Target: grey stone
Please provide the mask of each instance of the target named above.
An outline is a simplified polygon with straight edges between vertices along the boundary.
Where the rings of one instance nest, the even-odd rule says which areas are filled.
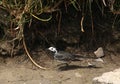
[[[120,84],[120,67],[119,69],[115,69],[114,71],[107,72],[102,74],[102,76],[97,77],[93,78],[93,84]]]

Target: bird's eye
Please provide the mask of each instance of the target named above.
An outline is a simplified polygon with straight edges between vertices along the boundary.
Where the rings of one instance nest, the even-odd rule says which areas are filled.
[[[54,50],[54,48],[51,48],[51,50]]]

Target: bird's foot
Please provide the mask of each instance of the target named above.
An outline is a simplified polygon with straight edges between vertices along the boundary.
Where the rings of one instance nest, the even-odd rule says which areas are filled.
[[[65,65],[65,66],[69,66],[68,63],[60,63],[62,64],[58,64],[57,67]]]
[[[58,71],[62,71],[67,70],[67,69],[69,65],[67,63],[63,63],[58,65],[54,68],[57,68]],[[64,66],[63,67],[63,65],[64,65]]]

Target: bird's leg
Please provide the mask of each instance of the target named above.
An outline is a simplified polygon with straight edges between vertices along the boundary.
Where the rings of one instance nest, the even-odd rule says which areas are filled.
[[[62,63],[58,65],[57,66],[57,67],[60,66],[58,69],[58,71],[67,70],[69,65],[70,61],[68,62]],[[61,66],[61,65],[65,65],[66,66]]]
[[[60,65],[64,65],[68,66],[68,64],[66,63],[60,63],[62,64],[58,64],[57,67],[62,66]]]
[[[66,65],[67,68],[71,62],[72,61],[69,61],[65,63]]]
[[[61,64],[56,65],[54,68],[57,68],[57,70],[59,71],[58,69],[63,66],[62,65],[66,64],[66,63],[61,63]],[[61,70],[60,70],[61,71]]]
[[[66,65],[67,68],[69,65],[69,63],[65,63]]]
[[[57,64],[58,70],[59,71],[66,70],[68,66],[68,63],[62,63],[58,65]],[[66,66],[61,66],[61,65],[65,65]]]
[[[66,67],[70,65],[68,64],[71,62],[67,62],[59,64],[58,63],[57,67],[65,65]]]

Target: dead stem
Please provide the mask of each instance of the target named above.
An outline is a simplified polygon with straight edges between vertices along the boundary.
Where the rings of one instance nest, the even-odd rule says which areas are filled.
[[[26,53],[29,58],[33,64],[37,67],[41,69],[44,69],[45,71],[46,68],[39,65],[35,62],[28,51],[24,38],[23,36],[23,45]]]

